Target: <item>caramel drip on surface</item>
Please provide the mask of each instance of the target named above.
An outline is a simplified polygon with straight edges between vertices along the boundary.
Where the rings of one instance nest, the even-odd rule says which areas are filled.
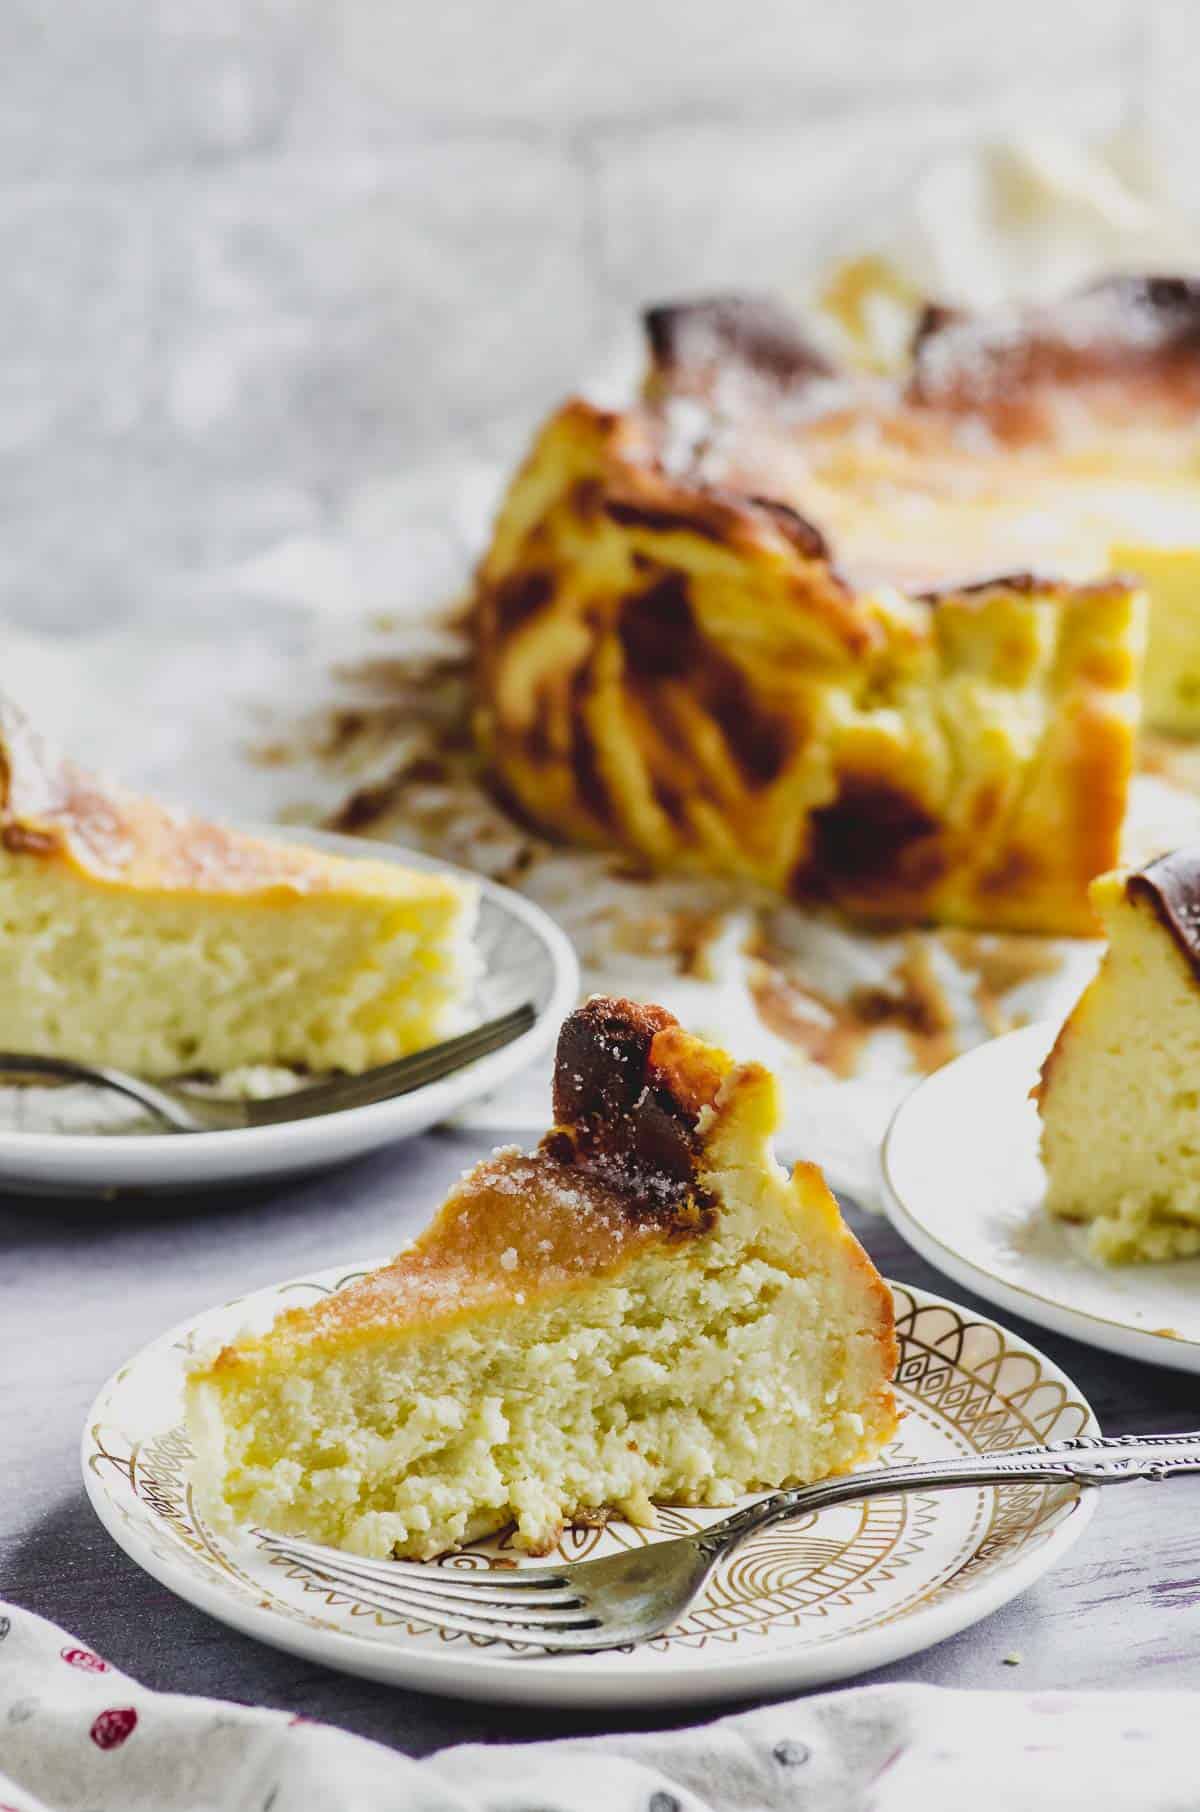
[[[779,954],[763,943],[755,953],[759,960],[750,984],[753,1001],[766,1027],[841,1081],[856,1075],[864,1048],[877,1032],[894,1028],[904,1034],[916,1069],[929,1074],[957,1053],[954,1012],[932,964],[930,937],[912,933],[905,941],[904,951],[884,982],[857,986],[841,999],[787,974],[781,967]]]
[[[1053,940],[1013,934],[976,933],[953,929],[908,934],[903,953],[883,982],[856,987],[843,997],[835,997],[786,972],[786,958],[764,941],[751,953],[758,958],[749,986],[763,1025],[841,1081],[856,1075],[864,1049],[876,1032],[895,1029],[904,1034],[915,1068],[927,1075],[958,1053],[955,1011],[933,963],[934,950],[941,946],[971,982],[972,994],[982,1021],[992,1036],[1014,1028],[1021,1016],[1007,1008],[1004,997],[1023,982],[1053,974],[1061,959]]]
[[[952,928],[939,934],[941,943],[963,971],[974,974],[973,999],[990,1036],[997,1036],[1024,1022],[1024,1016],[1007,1008],[1003,998],[1022,983],[1052,975],[1061,964],[1061,954],[1053,940],[1022,934],[982,933]]]
[[[842,1081],[856,1072],[861,1053],[873,1030],[856,1015],[849,1001],[838,1002],[764,964],[751,982],[751,993],[758,1014],[766,1028]]]

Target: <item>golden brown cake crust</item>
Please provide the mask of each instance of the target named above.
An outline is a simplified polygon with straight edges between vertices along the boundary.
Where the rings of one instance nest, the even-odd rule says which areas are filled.
[[[276,1333],[337,1345],[349,1335],[388,1337],[406,1326],[423,1327],[536,1296],[564,1292],[616,1270],[639,1249],[660,1244],[667,1235],[661,1217],[632,1213],[629,1196],[595,1176],[560,1164],[542,1152],[527,1154],[513,1148],[499,1150],[479,1165],[451,1195],[428,1230],[387,1265],[313,1305],[291,1310],[276,1323]],[[246,1355],[241,1346],[226,1347],[215,1362],[218,1369],[240,1364]]]
[[[12,702],[0,695],[0,846],[12,854],[61,864],[94,881],[144,890],[227,896],[281,892],[315,894],[343,889],[351,865],[316,851],[249,836],[165,806],[104,781],[57,757]],[[364,885],[386,865],[372,862],[352,866]],[[413,889],[421,889],[422,877],[408,876]]]
[[[685,1032],[666,1010],[613,997],[595,997],[567,1017],[560,1032],[554,1079],[555,1124],[534,1154],[502,1148],[468,1174],[451,1194],[430,1227],[387,1266],[313,1306],[289,1311],[276,1327],[312,1339],[335,1341],[352,1331],[380,1334],[509,1302],[516,1293],[555,1293],[615,1270],[638,1249],[698,1237],[713,1226],[712,1203],[700,1179],[705,1143],[701,1121],[735,1067],[722,1052]],[[241,1363],[245,1351],[232,1345],[214,1363],[225,1368]],[[757,1065],[738,1073],[758,1078]]]

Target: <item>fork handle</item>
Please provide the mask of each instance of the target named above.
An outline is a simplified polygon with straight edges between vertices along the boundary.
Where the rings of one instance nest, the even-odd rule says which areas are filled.
[[[949,1490],[975,1485],[998,1485],[1020,1481],[1098,1487],[1140,1479],[1154,1481],[1200,1471],[1200,1433],[1113,1437],[1088,1436],[981,1456],[873,1468],[773,1494],[705,1530],[700,1543],[724,1551],[767,1525],[841,1504],[900,1492]]]

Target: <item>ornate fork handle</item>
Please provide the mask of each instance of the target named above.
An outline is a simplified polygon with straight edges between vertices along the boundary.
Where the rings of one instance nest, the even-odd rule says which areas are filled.
[[[769,1524],[844,1503],[905,1491],[938,1491],[973,1485],[1000,1485],[1019,1481],[1092,1487],[1140,1480],[1157,1481],[1188,1473],[1200,1473],[1200,1433],[1172,1435],[1115,1437],[1085,1436],[1046,1445],[952,1459],[873,1468],[773,1494],[705,1530],[697,1545],[724,1551]]]

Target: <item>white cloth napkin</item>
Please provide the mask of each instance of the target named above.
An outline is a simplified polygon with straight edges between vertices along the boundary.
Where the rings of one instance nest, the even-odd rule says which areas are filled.
[[[55,1626],[15,1606],[0,1604],[0,1812],[777,1812],[1013,1812],[1186,1812],[1200,1804],[1192,1733],[1200,1701],[1191,1694],[958,1692],[923,1686],[868,1687],[779,1704],[687,1730],[513,1746],[464,1746],[418,1762],[369,1741],[281,1712],[146,1690]]]

